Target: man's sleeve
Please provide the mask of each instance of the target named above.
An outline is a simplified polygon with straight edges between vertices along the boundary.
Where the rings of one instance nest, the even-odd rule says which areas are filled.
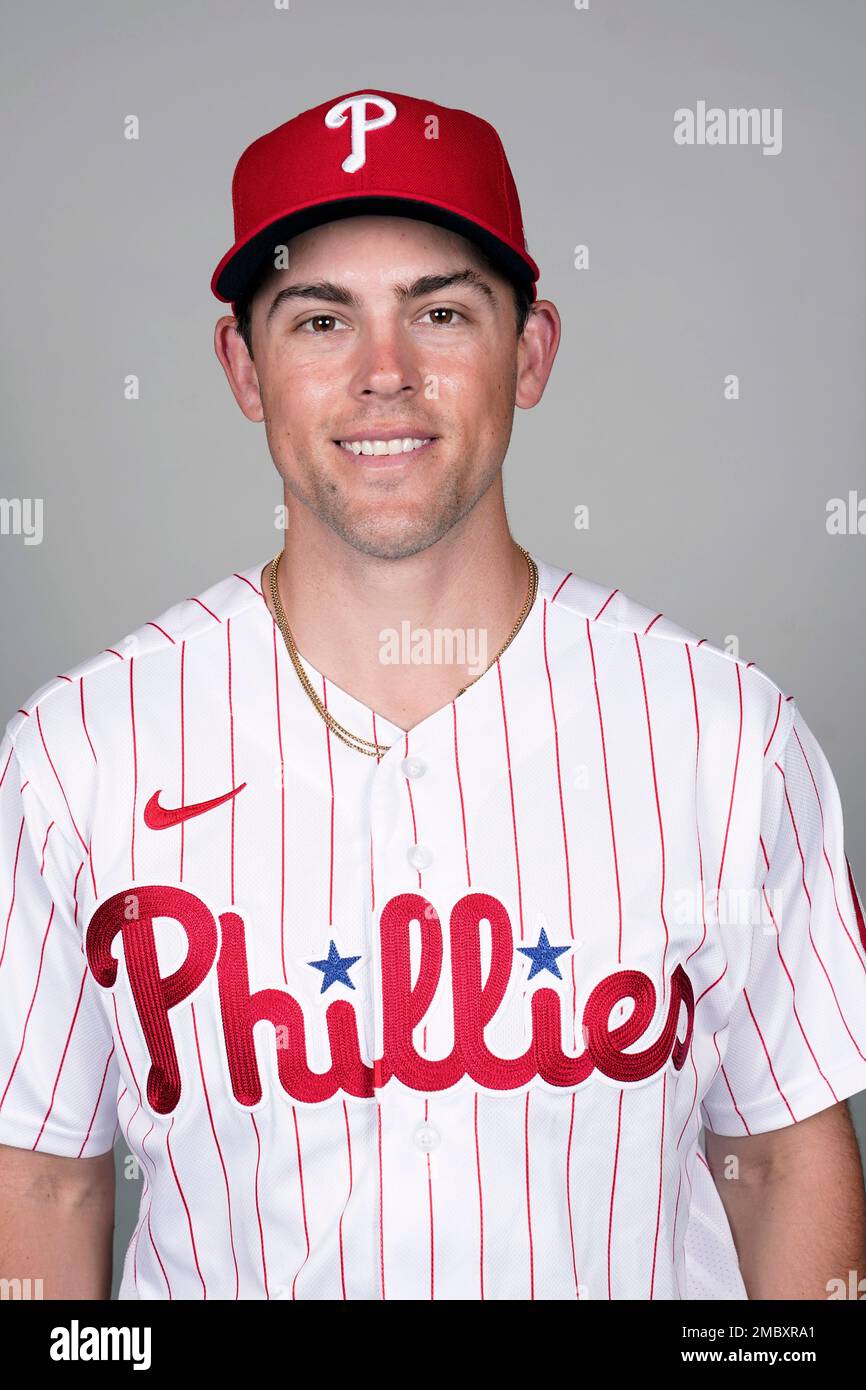
[[[779,752],[767,755],[764,774],[759,882],[762,920],[751,925],[751,957],[744,989],[733,1006],[726,1048],[722,1034],[718,1040],[723,1061],[701,1103],[705,1124],[712,1132],[731,1136],[765,1132],[789,1126],[866,1088],[866,925],[843,839],[843,816],[838,789],[826,756],[794,703],[790,702],[788,731]]]
[[[53,819],[23,768],[7,728],[0,744],[0,1143],[67,1156],[94,1156],[111,1149],[115,1133],[118,1068],[110,1026],[86,963],[78,922],[77,892],[89,866],[83,845],[76,848]]]

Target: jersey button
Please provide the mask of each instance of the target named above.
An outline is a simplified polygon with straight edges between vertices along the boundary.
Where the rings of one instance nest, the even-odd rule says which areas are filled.
[[[416,1126],[413,1137],[416,1145],[422,1152],[429,1152],[438,1147],[441,1137],[439,1132],[433,1125],[426,1122],[423,1122]]]
[[[427,769],[427,764],[422,758],[413,755],[403,759],[400,765],[401,770],[406,778],[418,778],[424,775]]]
[[[432,853],[425,845],[415,843],[408,850],[408,859],[411,865],[417,869],[422,869],[428,867],[432,862],[433,857]]]

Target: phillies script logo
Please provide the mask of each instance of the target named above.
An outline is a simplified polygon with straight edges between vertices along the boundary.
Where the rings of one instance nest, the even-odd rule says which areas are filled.
[[[670,1057],[678,1071],[687,1057],[693,1029],[694,999],[692,984],[681,964],[671,973],[668,1015],[657,1038],[639,1051],[624,1050],[643,1038],[655,1012],[656,992],[650,977],[635,969],[618,970],[601,980],[591,991],[582,1014],[584,1051],[575,1057],[561,1050],[561,996],[551,988],[538,988],[531,997],[531,1042],[521,1056],[500,1058],[485,1043],[484,1030],[499,1009],[511,981],[514,950],[511,922],[503,904],[493,895],[474,891],[461,898],[450,913],[450,931],[454,1045],[448,1056],[433,1060],[417,1053],[412,1036],[433,1001],[443,964],[443,936],[438,914],[421,894],[404,892],[390,899],[380,917],[384,1054],[369,1065],[361,1058],[355,1009],[348,1000],[333,1000],[324,1012],[332,1061],[326,1073],[312,1071],[308,1065],[305,1016],[300,1004],[285,989],[271,988],[250,992],[243,919],[234,911],[223,912],[218,925],[208,906],[191,892],[171,886],[149,884],[112,895],[95,911],[86,933],[86,955],[95,980],[107,990],[116,984],[117,962],[110,949],[120,933],[128,978],[151,1061],[146,1096],[154,1112],[171,1113],[181,1097],[182,1083],[170,1019],[201,984],[215,964],[224,1040],[233,1094],[240,1104],[251,1108],[261,1100],[262,1089],[253,1040],[254,1024],[267,1019],[287,1042],[276,1049],[279,1082],[288,1095],[302,1102],[324,1102],[340,1091],[356,1097],[371,1097],[392,1078],[417,1091],[436,1092],[453,1087],[466,1075],[478,1086],[504,1091],[522,1088],[537,1077],[552,1086],[574,1089],[596,1070],[617,1081],[640,1081],[659,1071]],[[152,921],[164,917],[178,922],[189,943],[185,959],[174,973],[160,976]],[[421,959],[416,983],[412,984],[410,962],[410,923],[421,924]],[[483,981],[480,922],[488,921],[492,935],[490,969]],[[610,1028],[611,1012],[624,1001],[634,1001],[626,1021]],[[688,1018],[684,1039],[676,1037],[683,1004]],[[127,919],[128,895],[137,898],[137,917]]]

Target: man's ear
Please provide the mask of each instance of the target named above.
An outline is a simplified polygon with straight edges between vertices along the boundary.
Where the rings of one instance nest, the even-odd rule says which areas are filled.
[[[537,404],[543,393],[552,368],[561,338],[561,319],[555,305],[550,300],[539,300],[532,305],[518,345],[518,365],[516,395],[516,405],[522,408],[530,408]]]
[[[244,341],[237,329],[237,319],[232,316],[224,316],[218,320],[215,329],[214,346],[217,357],[222,366],[238,405],[247,419],[253,422],[262,422],[264,414],[257,373]]]

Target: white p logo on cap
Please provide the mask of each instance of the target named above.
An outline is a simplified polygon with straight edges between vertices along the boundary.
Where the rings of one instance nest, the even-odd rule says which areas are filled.
[[[390,125],[396,118],[396,106],[388,98],[366,93],[352,96],[330,108],[325,117],[326,127],[336,130],[345,124],[347,116],[351,115],[351,152],[342,162],[341,168],[348,173],[355,173],[364,165],[366,158],[366,133]],[[367,119],[366,113],[368,102],[379,109],[380,114],[373,119]]]

